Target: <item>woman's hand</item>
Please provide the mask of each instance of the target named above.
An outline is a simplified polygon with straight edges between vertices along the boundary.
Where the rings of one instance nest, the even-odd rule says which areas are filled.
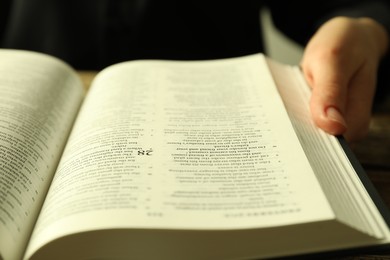
[[[301,64],[304,74],[312,90],[310,106],[314,122],[325,131],[334,135],[339,135],[343,134],[348,141],[353,141],[363,138],[367,133],[370,120],[373,100],[375,92],[377,72],[381,58],[387,52],[388,38],[387,33],[383,26],[369,18],[359,18],[359,19],[339,17],[330,20],[323,25],[312,38],[306,47]]]

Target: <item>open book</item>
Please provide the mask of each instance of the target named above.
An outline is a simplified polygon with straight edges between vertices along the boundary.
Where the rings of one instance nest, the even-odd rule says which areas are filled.
[[[97,74],[87,95],[76,72],[61,60],[42,54],[13,50],[0,50],[0,254],[2,259],[242,259],[278,257],[375,246],[384,246],[390,242],[390,233],[386,222],[387,216],[358,163],[348,155],[338,139],[323,132],[313,125],[308,108],[309,89],[297,68],[277,63],[260,54],[230,59],[203,61],[130,61],[111,66]]]

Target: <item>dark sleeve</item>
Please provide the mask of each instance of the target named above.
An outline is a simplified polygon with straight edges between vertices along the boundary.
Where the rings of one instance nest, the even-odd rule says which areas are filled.
[[[0,43],[2,40],[4,35],[5,29],[7,25],[10,12],[11,5],[11,1],[13,0],[0,0]]]
[[[273,21],[276,27],[293,40],[303,45],[305,45],[310,38],[321,25],[328,20],[336,16],[359,17],[371,17],[386,27],[389,33],[390,31],[390,1],[370,0],[363,1],[349,0],[308,1],[304,0],[296,1],[269,0],[267,4],[271,12]]]

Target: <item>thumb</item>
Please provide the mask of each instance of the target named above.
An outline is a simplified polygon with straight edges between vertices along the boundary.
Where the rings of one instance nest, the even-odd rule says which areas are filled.
[[[310,102],[310,107],[313,120],[318,127],[333,135],[340,135],[346,132],[347,126],[345,115],[346,105],[347,101],[348,83],[346,80],[347,77],[338,73],[337,67],[333,67],[322,64],[320,73],[316,73],[317,71],[311,71],[310,78],[310,84],[312,88],[312,94]]]

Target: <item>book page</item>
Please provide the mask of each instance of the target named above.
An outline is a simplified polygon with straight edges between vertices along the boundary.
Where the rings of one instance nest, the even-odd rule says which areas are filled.
[[[57,60],[45,55],[23,51],[7,50],[0,50],[0,254],[5,259],[20,259],[25,248],[55,170],[83,95],[83,89],[75,74],[68,66]]]
[[[44,213],[39,219],[30,252],[54,237],[77,231],[105,228],[131,228],[206,229],[257,228],[293,224],[333,218],[333,214],[318,184],[290,123],[286,112],[262,56],[254,56],[216,61],[183,62],[143,61],[118,64],[100,73],[95,80],[84,104],[69,141],[44,206]]]

